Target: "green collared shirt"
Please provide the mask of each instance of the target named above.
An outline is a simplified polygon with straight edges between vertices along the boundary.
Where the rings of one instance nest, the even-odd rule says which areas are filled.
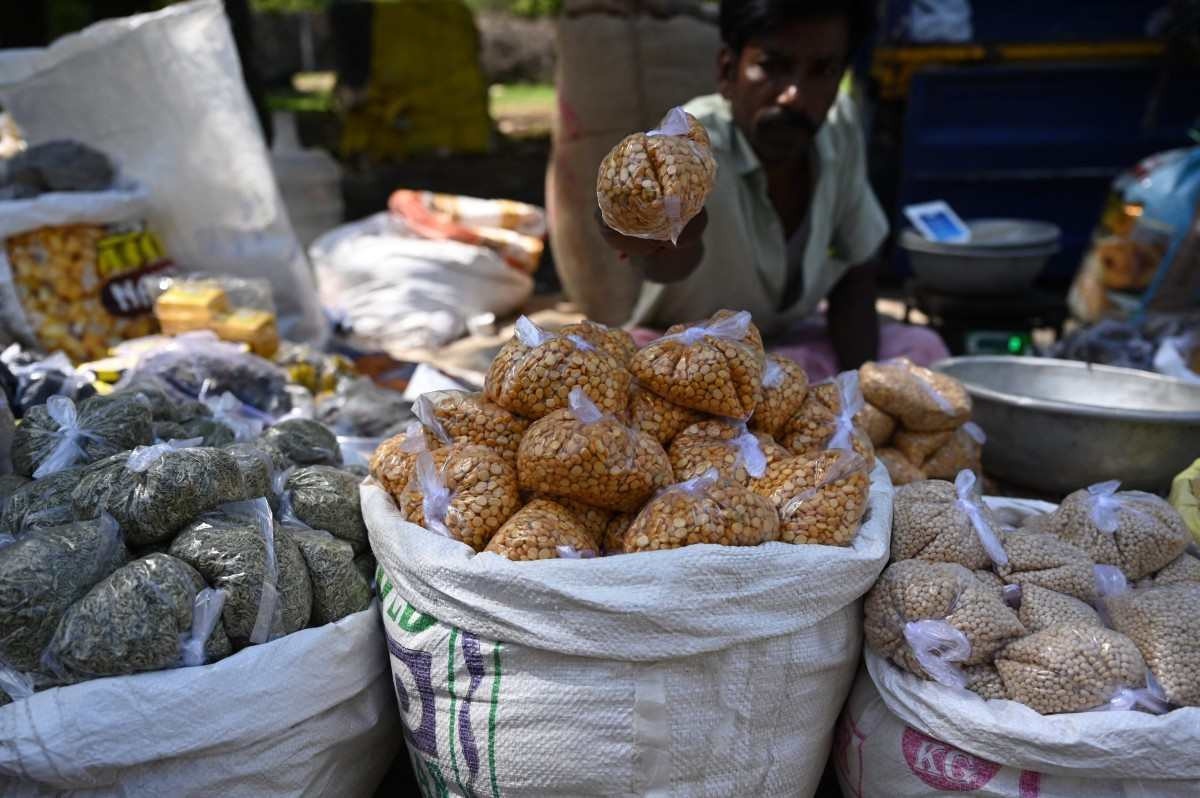
[[[684,107],[708,129],[718,164],[716,185],[706,204],[710,221],[703,237],[704,254],[699,266],[687,279],[671,284],[645,282],[632,318],[633,324],[658,328],[705,318],[721,308],[749,310],[765,335],[777,334],[813,313],[847,270],[868,260],[878,249],[888,232],[887,220],[867,181],[864,145],[855,102],[845,93],[838,98],[815,140],[814,164],[816,168],[814,191],[806,221],[788,241],[768,193],[767,176],[750,145],[735,125],[728,102],[717,94],[696,98]],[[790,302],[784,297],[790,286],[800,291]]]

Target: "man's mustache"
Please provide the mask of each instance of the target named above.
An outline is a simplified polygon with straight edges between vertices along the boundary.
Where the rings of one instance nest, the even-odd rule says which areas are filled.
[[[781,108],[776,108],[766,112],[759,118],[758,127],[762,130],[774,131],[779,130],[792,130],[798,133],[803,132],[815,137],[819,127],[803,113]]]

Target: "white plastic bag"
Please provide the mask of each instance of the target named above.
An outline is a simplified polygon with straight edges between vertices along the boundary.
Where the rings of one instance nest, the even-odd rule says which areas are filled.
[[[0,61],[0,101],[33,143],[70,137],[106,153],[149,189],[152,206],[149,221],[176,262],[204,271],[270,280],[280,316],[281,333],[292,339],[320,339],[326,326],[312,274],[294,234],[272,172],[270,159],[244,83],[230,28],[219,0],[192,0],[158,12],[101,22],[42,49]]]
[[[532,277],[508,265],[491,249],[452,241],[435,241],[409,235],[402,221],[385,212],[337,228],[320,237],[309,250],[319,276],[323,303],[348,316],[356,340],[362,345],[397,352],[415,348],[437,347],[465,333],[467,319],[484,312],[504,316],[516,310],[533,292]]]
[[[250,647],[215,664],[90,681],[49,691],[0,707],[0,794],[11,798],[67,792],[74,796],[224,796],[228,798],[259,798],[303,796],[372,796],[402,742],[378,609],[374,605],[339,622],[294,633],[268,644]]]
[[[860,672],[841,719],[832,757],[845,795],[860,798],[925,798],[932,795],[967,794],[983,798],[1183,798],[1200,794],[1200,709],[1186,707],[1160,717],[1143,711],[1101,711],[1043,716],[1014,701],[987,701],[972,693],[925,681],[905,673],[870,652],[865,652],[866,668]]]
[[[1200,383],[1200,374],[1190,368],[1188,362],[1188,355],[1200,346],[1200,333],[1189,336],[1169,337],[1162,340],[1154,356],[1153,364],[1156,371],[1168,376],[1194,383]]]
[[[882,464],[874,473],[870,516],[850,548],[769,543],[754,547],[690,546],[680,549],[596,559],[557,558],[533,562],[511,562],[405,523],[386,492],[368,483],[362,487],[363,512],[380,565],[381,609],[414,770],[426,796],[653,796],[791,798],[814,793],[827,757],[834,721],[857,664],[861,633],[859,601],[887,560],[892,491]]]

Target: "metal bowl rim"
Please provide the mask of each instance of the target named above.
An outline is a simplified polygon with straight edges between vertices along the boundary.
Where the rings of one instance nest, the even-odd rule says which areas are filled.
[[[917,242],[902,239],[900,245],[903,250],[912,253],[937,256],[948,259],[967,260],[1031,259],[1041,257],[1049,257],[1061,251],[1061,244],[1057,242],[1046,244],[1007,249],[991,248],[970,249],[963,247],[951,250],[924,240]]]
[[[1168,384],[1192,385],[1183,381],[1152,372],[1069,360],[991,355],[993,356],[953,357],[941,360],[930,367],[937,371],[947,373],[962,382],[968,393],[1003,404],[1057,414],[1139,422],[1200,424],[1200,411],[1165,411],[1121,409],[1071,403],[1012,394],[966,382],[956,375],[945,371],[946,367],[966,362],[991,363],[1036,363],[1074,369],[1095,370]]]

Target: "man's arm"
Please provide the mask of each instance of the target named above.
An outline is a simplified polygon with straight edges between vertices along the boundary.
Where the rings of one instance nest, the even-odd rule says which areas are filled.
[[[828,298],[827,321],[828,332],[841,369],[846,370],[857,368],[867,361],[877,359],[879,343],[879,324],[875,306],[877,297],[876,280],[876,266],[874,262],[869,262],[850,269],[835,286]]]
[[[707,211],[703,209],[686,226],[676,243],[625,236],[607,227],[598,208],[595,215],[605,240],[613,249],[630,257],[632,263],[641,270],[646,279],[656,283],[669,283],[683,280],[690,276],[700,264],[703,254],[702,235],[707,225]]]

